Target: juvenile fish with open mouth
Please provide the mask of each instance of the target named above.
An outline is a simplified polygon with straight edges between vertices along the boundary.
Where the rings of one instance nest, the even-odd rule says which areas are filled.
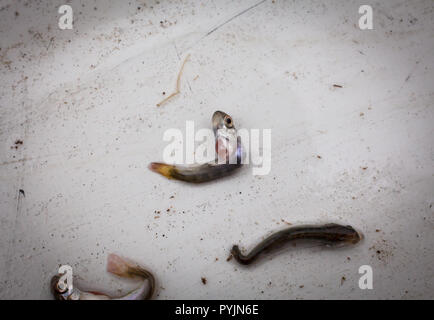
[[[153,162],[149,165],[149,169],[162,175],[169,179],[174,179],[194,183],[200,183],[209,181],[229,175],[237,169],[241,167],[242,153],[241,140],[238,136],[232,118],[227,114],[221,111],[216,111],[212,117],[212,123],[216,141],[216,160],[203,164],[186,166],[184,165],[175,165]]]
[[[52,277],[51,282],[51,289],[54,296],[57,300],[142,300],[151,299],[155,290],[155,279],[152,273],[141,267],[128,262],[113,253],[108,256],[107,271],[120,277],[127,278],[135,278],[135,277],[143,279],[143,283],[136,289],[122,297],[116,298],[111,297],[102,293],[92,291],[83,291],[74,286],[69,290],[64,281],[62,281],[62,275],[58,274]]]

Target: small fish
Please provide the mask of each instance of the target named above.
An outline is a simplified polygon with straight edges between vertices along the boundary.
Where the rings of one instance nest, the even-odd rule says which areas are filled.
[[[237,169],[241,167],[242,153],[241,140],[238,136],[232,118],[222,111],[217,111],[213,114],[212,121],[213,129],[216,139],[216,160],[204,164],[187,166],[179,165],[172,165],[161,163],[153,162],[149,165],[149,169],[162,175],[169,179],[174,179],[194,183],[200,183],[210,181],[230,174]]]
[[[296,226],[285,229],[270,235],[252,249],[250,253],[246,255],[242,254],[237,244],[233,246],[231,252],[234,258],[241,264],[248,265],[257,259],[263,252],[267,252],[280,247],[286,243],[298,240],[303,240],[318,241],[326,245],[333,246],[337,245],[354,244],[358,243],[363,237],[361,233],[356,231],[353,227],[330,223],[332,224],[318,225],[312,225]]]
[[[115,254],[111,254],[108,256],[107,271],[120,277],[127,278],[134,278],[136,277],[144,279],[143,284],[136,289],[122,297],[114,298],[99,292],[90,291],[86,292],[79,289],[74,286],[70,291],[67,287],[64,282],[60,281],[62,275],[59,274],[52,277],[51,284],[52,293],[57,300],[142,300],[151,299],[155,290],[155,277],[148,271],[139,266],[131,264]]]

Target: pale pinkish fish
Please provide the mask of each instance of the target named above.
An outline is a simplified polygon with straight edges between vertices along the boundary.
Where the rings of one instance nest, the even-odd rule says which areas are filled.
[[[70,290],[62,279],[62,274],[54,275],[51,281],[51,287],[54,297],[58,300],[140,300],[151,299],[155,290],[155,279],[151,272],[139,266],[129,262],[114,254],[109,254],[107,262],[107,271],[120,277],[125,278],[139,278],[144,280],[138,288],[123,296],[119,297],[114,297],[95,291],[84,291],[74,286]]]

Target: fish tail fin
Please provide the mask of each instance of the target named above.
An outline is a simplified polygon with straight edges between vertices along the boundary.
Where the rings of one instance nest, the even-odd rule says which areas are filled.
[[[107,261],[107,271],[120,277],[132,277],[132,275],[130,272],[130,268],[134,267],[133,265],[128,262],[117,255],[115,254],[109,254]]]
[[[132,277],[136,276],[139,277],[146,278],[153,277],[151,273],[145,269],[137,265],[126,260],[115,254],[109,254],[107,264],[107,271],[118,276],[123,277]]]
[[[150,170],[160,174],[164,176],[169,179],[170,179],[173,177],[172,173],[175,168],[173,165],[166,164],[162,163],[152,162],[148,167]]]
[[[152,273],[145,269],[137,265],[135,265],[114,254],[110,254],[108,257],[107,267],[107,271],[111,273],[121,277],[128,278],[139,277],[145,279],[143,280],[148,280],[149,288],[147,293],[145,299],[150,299],[155,291],[156,283],[155,279]]]

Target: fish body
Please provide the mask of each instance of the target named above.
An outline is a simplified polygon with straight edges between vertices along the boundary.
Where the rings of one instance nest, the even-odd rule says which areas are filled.
[[[229,175],[241,166],[241,164],[216,164],[213,162],[192,166],[188,166],[170,165],[162,163],[156,163],[154,162],[150,164],[149,168],[153,171],[157,172],[170,179],[174,179],[194,183],[199,183],[211,181]]]
[[[246,255],[242,254],[237,244],[233,246],[231,252],[233,256],[239,263],[247,265],[256,260],[262,253],[271,251],[288,243],[299,240],[318,241],[326,245],[332,246],[358,243],[363,237],[361,233],[357,231],[352,227],[331,223],[333,224],[317,225],[307,225],[291,227],[277,232],[267,237],[257,245]]]
[[[169,179],[174,179],[194,183],[199,183],[206,182],[229,175],[237,169],[241,167],[242,153],[241,144],[241,140],[238,136],[232,118],[222,111],[216,111],[212,117],[212,123],[216,141],[216,160],[207,163],[195,165],[172,165],[163,163],[153,162],[149,165],[149,169],[162,175]]]
[[[51,284],[52,293],[57,300],[142,300],[151,299],[155,290],[155,279],[152,273],[141,267],[130,263],[118,256],[111,253],[108,258],[107,271],[120,277],[127,278],[133,278],[137,277],[142,279],[143,283],[136,289],[121,297],[115,298],[99,292],[91,291],[85,291],[81,290],[75,286],[71,289],[67,289],[60,281],[62,276],[58,274],[52,277]]]

